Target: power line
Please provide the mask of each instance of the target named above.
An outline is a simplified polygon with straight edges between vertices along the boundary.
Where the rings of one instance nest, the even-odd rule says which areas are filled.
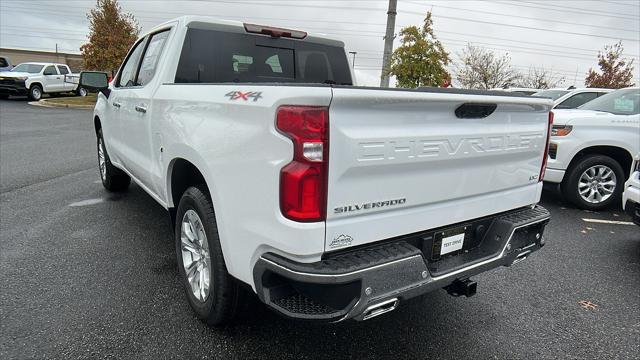
[[[571,7],[559,5],[551,4],[553,5],[538,3],[540,2],[530,1],[525,1],[521,0],[518,2],[523,3],[525,3],[538,5],[542,5],[548,7],[560,9],[565,9],[576,12],[585,12],[585,10],[580,8]],[[602,11],[588,10],[588,12],[594,12],[598,14],[608,15],[609,16],[613,15],[628,16],[628,15],[624,13],[612,12]],[[635,18],[640,18],[638,17],[632,16]]]
[[[441,18],[451,19],[454,20],[479,23],[500,26],[510,27],[533,30],[557,33],[564,33],[574,35],[604,38],[618,40],[639,41],[636,39],[626,38],[595,34],[591,34],[567,31],[557,30],[542,28],[520,25],[508,24],[479,20],[468,19],[444,15],[435,15]],[[314,5],[304,4],[306,5],[296,5],[296,7],[303,7],[343,9],[374,10],[379,10],[381,9],[376,9],[352,7],[338,7]],[[261,3],[224,1],[217,1],[217,3],[253,4],[259,5]],[[423,16],[423,12],[409,11],[400,11],[398,12]],[[17,9],[34,11],[34,9],[28,8],[21,8],[13,7],[13,9]],[[158,19],[157,17],[137,16],[137,18],[153,18]],[[287,4],[276,4],[278,3],[269,5],[284,6]],[[65,13],[57,13],[60,14],[71,16]],[[50,13],[48,10],[44,13]],[[174,15],[175,17],[175,13],[168,13]],[[162,12],[154,11],[158,13]]]
[[[613,27],[571,22],[550,19],[546,19],[537,17],[528,17],[519,15],[509,14],[500,13],[482,10],[474,9],[468,9],[439,5],[431,5],[432,7],[437,8],[448,9],[460,11],[464,11],[476,13],[481,13],[500,16],[514,18],[518,18],[538,21],[555,23],[560,24],[566,24],[576,26],[580,26],[611,30],[616,30],[637,33],[637,29],[635,30],[626,29]],[[406,1],[409,3],[419,5],[423,5],[422,3],[415,1]]]
[[[467,19],[463,18],[444,15],[440,15],[436,14],[437,17],[461,21],[478,23],[492,25],[509,27],[525,29],[541,31],[547,32],[551,32],[555,34],[560,33],[583,36],[603,38],[618,40],[639,41],[638,39],[625,38],[594,34],[590,34],[560,30],[540,28],[529,26],[508,24],[504,24],[495,22],[488,21]],[[410,11],[399,11],[399,12],[424,16],[424,14],[420,12]]]
[[[630,20],[635,20],[635,17],[623,16],[619,16],[615,14],[611,14],[604,12],[593,12],[577,10],[568,11],[566,10],[556,9],[547,5],[541,6],[536,6],[524,4],[524,0],[516,4],[506,1],[496,1],[494,2],[504,4],[506,5],[523,7],[530,8],[541,9],[545,10],[565,13],[569,12],[570,13],[575,13],[588,15],[595,16],[605,16]],[[543,4],[535,3],[534,4],[542,5]]]
[[[613,4],[625,6],[629,6],[633,7],[638,8],[640,9],[640,6],[632,5],[634,4],[638,4],[638,2],[633,0],[626,3],[623,1],[614,1],[600,0],[600,2],[608,3]],[[633,3],[630,2],[634,1],[633,2]]]

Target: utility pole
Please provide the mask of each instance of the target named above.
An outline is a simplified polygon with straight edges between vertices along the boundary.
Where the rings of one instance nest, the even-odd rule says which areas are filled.
[[[352,68],[355,69],[355,60],[357,52],[353,51],[348,51],[350,52],[348,53],[353,55]]]
[[[382,69],[381,79],[380,86],[388,89],[390,79],[389,75],[386,73],[390,65],[390,61],[391,55],[393,48],[394,35],[395,27],[395,20],[397,12],[397,0],[389,0],[389,5],[387,15],[387,24],[385,38],[384,51]]]

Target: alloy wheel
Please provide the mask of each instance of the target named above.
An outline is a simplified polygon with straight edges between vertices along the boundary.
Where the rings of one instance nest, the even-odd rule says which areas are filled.
[[[37,88],[32,89],[32,95],[35,100],[39,100],[42,96],[42,94],[39,88],[35,87]]]
[[[190,209],[184,215],[181,224],[181,245],[182,261],[186,276],[188,282],[192,293],[198,301],[205,302],[209,295],[211,274],[211,260],[207,238],[202,221],[196,212]]]
[[[616,187],[617,178],[613,170],[605,165],[594,165],[583,172],[578,181],[578,191],[581,198],[588,203],[596,204],[604,202],[614,194]]]
[[[98,143],[98,153],[99,167],[101,178],[104,181],[106,178],[106,159],[104,145],[102,138],[99,138]]]

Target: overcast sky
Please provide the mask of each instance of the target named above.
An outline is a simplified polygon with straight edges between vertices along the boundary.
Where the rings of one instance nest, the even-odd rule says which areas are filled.
[[[404,26],[421,24],[427,10],[433,10],[436,34],[454,60],[467,42],[503,53],[508,52],[515,68],[526,73],[531,66],[543,66],[566,78],[564,85],[582,86],[587,70],[596,64],[596,53],[605,45],[622,40],[627,58],[635,59],[634,82],[640,84],[640,0],[568,0],[560,1],[538,0],[506,0],[484,1],[448,0],[433,1],[417,0],[398,0],[398,13],[396,21],[396,34]],[[135,16],[144,32],[157,24],[177,16],[188,14],[209,15],[226,19],[293,28],[327,35],[345,41],[347,51],[357,51],[355,66],[359,84],[378,85],[382,57],[388,0],[365,0],[353,1],[331,0],[318,1],[304,0],[280,0],[272,1],[250,0],[201,0],[197,1],[159,0],[120,0],[122,7]],[[88,31],[85,13],[96,4],[94,0],[0,0],[0,47],[48,50],[54,51],[57,43],[59,51],[77,53],[80,45],[85,42]]]

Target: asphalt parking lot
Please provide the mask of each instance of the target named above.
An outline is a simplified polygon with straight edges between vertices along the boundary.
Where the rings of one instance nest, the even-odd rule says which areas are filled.
[[[323,358],[506,358],[510,359],[555,358],[638,358],[640,351],[640,228],[634,225],[589,223],[582,219],[630,221],[620,208],[598,214],[573,209],[552,192],[545,192],[542,203],[554,216],[546,232],[548,246],[512,268],[501,268],[474,278],[478,283],[478,294],[471,298],[452,298],[442,290],[403,304],[394,312],[368,321],[321,325],[283,320],[253,300],[246,308],[237,326],[221,330],[208,328],[193,316],[179,284],[169,219],[164,210],[134,184],[125,195],[109,195],[101,186],[97,168],[91,111],[34,107],[21,100],[0,100],[0,359],[47,358],[275,358],[284,359]]]

